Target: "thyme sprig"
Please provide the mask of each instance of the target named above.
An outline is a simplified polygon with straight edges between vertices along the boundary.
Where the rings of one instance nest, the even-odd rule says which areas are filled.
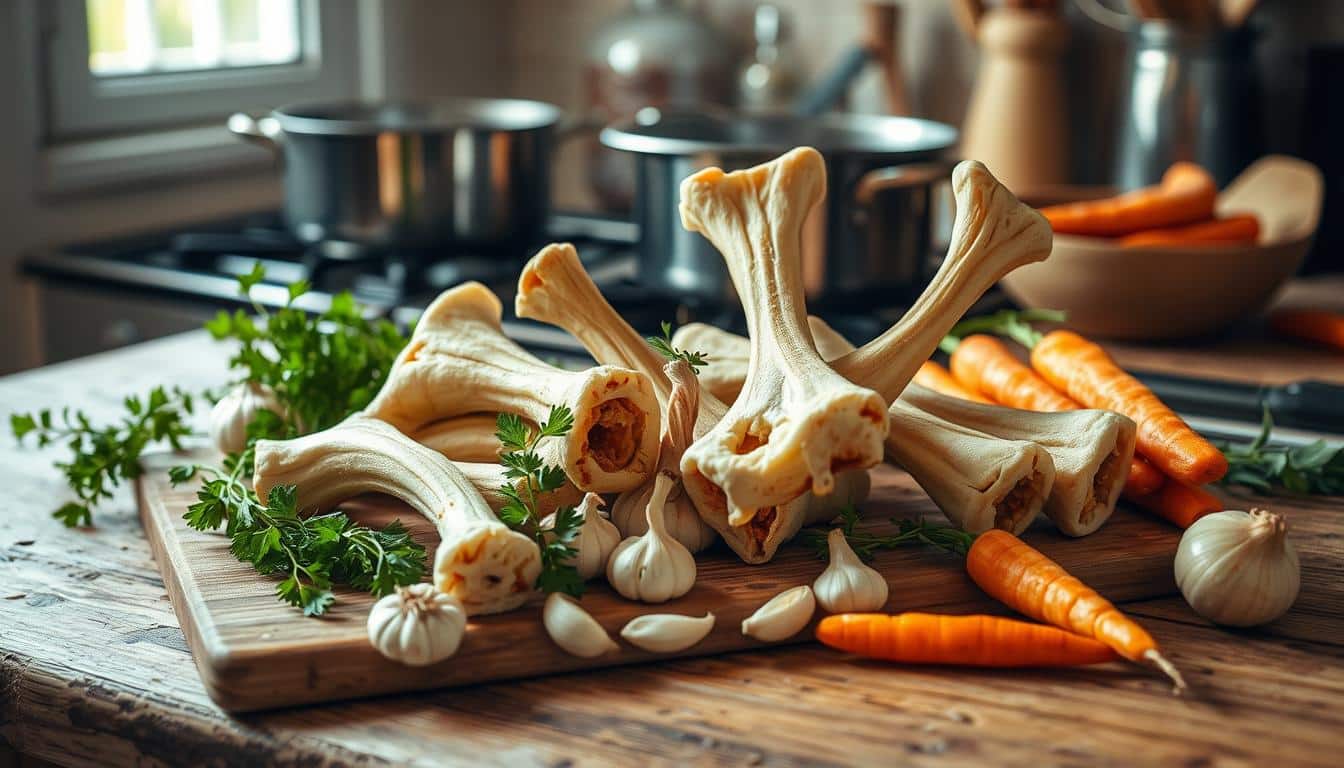
[[[646,341],[657,351],[670,361],[680,360],[686,362],[690,367],[694,374],[699,375],[699,368],[708,364],[708,356],[703,352],[693,352],[679,349],[672,343],[672,328],[671,323],[665,321],[661,323],[662,336],[652,336],[646,337]]]
[[[843,532],[851,547],[862,560],[870,560],[878,551],[895,549],[912,544],[926,544],[953,554],[965,555],[974,541],[975,536],[953,527],[929,524],[922,519],[891,518],[890,522],[898,528],[895,534],[879,534],[856,530],[861,514],[852,504],[841,511],[839,529]],[[818,559],[827,560],[829,556],[828,535],[831,529],[827,527],[809,527],[801,532],[800,539],[804,545],[810,548]]]

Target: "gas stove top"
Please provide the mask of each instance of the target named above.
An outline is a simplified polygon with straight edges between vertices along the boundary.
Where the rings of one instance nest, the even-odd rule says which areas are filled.
[[[252,297],[264,305],[279,305],[287,299],[286,285],[304,279],[313,287],[298,305],[321,312],[338,292],[349,290],[371,313],[409,322],[444,289],[468,280],[479,280],[500,295],[505,307],[505,331],[525,346],[560,354],[583,354],[576,341],[558,329],[512,317],[512,300],[520,267],[544,242],[516,254],[487,254],[464,251],[367,251],[345,244],[304,245],[290,238],[276,212],[266,211],[127,238],[68,246],[29,255],[22,265],[55,299],[47,301],[49,362],[193,327],[221,307],[245,306],[234,279],[260,262],[266,269],[266,281],[254,289]],[[550,220],[546,240],[573,242],[589,272],[611,304],[641,333],[657,333],[660,322],[707,322],[744,333],[741,307],[694,304],[658,294],[639,284],[636,253],[638,227],[627,221],[580,214],[557,214]],[[900,316],[901,306],[851,313],[826,313],[826,319],[857,343],[870,339]],[[77,333],[68,330],[89,307],[112,298],[119,302],[110,317],[86,318],[85,324],[116,325],[123,330],[93,348],[65,349],[62,338],[106,334],[106,329],[79,327]],[[183,316],[181,323],[158,324],[148,333],[134,317],[136,305],[167,307]]]

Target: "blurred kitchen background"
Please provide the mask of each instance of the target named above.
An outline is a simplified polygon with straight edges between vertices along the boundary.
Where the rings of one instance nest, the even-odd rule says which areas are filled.
[[[855,0],[778,0],[765,7],[749,0],[14,0],[0,0],[0,102],[11,106],[0,135],[0,374],[195,326],[216,304],[129,281],[114,270],[65,274],[63,265],[112,250],[66,250],[66,244],[120,243],[147,233],[192,232],[195,224],[280,208],[284,192],[273,153],[232,136],[224,124],[239,109],[258,115],[283,104],[319,100],[434,102],[464,96],[527,98],[552,102],[570,119],[629,119],[641,100],[712,100],[745,108],[793,105],[809,86],[853,63],[858,75],[831,108],[862,113],[902,113],[962,128],[984,53],[969,39],[961,1],[898,0],[894,20]],[[1326,223],[1339,184],[1344,64],[1344,4],[1335,0],[1262,0],[1246,22],[1255,37],[1244,86],[1229,96],[1239,114],[1262,117],[1256,152],[1308,157],[1327,173]],[[1113,28],[1123,0],[1033,3],[1059,18],[1065,138],[1050,161],[1073,185],[1117,183],[1118,127],[1129,99],[1127,37]],[[622,201],[620,178],[595,192],[592,142],[559,142],[552,177],[554,211],[593,211]],[[1321,232],[1309,269],[1340,268],[1338,229]],[[218,68],[208,87],[171,70]],[[994,92],[999,101],[1015,95],[1012,84]],[[867,41],[869,57],[854,58],[855,47]],[[985,109],[1024,111],[1010,102]],[[874,47],[891,59],[873,65]],[[663,58],[667,72],[647,70]],[[638,68],[640,81],[620,80]]]

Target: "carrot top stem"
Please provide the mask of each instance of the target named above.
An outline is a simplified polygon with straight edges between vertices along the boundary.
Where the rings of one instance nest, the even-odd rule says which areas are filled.
[[[1030,324],[1037,322],[1060,323],[1065,321],[1067,315],[1062,311],[1046,309],[1009,310],[1004,309],[992,314],[963,319],[954,326],[940,343],[940,349],[950,355],[965,336],[977,333],[990,333],[1012,339],[1030,349],[1044,336]]]

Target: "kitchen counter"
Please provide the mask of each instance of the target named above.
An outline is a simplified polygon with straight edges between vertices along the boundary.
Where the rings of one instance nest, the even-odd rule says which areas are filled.
[[[1189,678],[1195,695],[1175,699],[1159,678],[1120,664],[1075,671],[986,671],[888,666],[855,660],[813,645],[235,717],[215,708],[203,690],[137,518],[133,499],[125,490],[98,511],[96,530],[67,531],[47,514],[64,499],[62,483],[50,466],[57,450],[16,449],[6,433],[0,443],[0,762],[0,766],[28,765],[30,760],[69,764],[378,764],[551,765],[658,762],[741,765],[916,764],[1335,764],[1344,748],[1344,517],[1340,499],[1267,499],[1234,495],[1233,507],[1266,506],[1288,514],[1303,567],[1302,593],[1292,612],[1271,626],[1251,631],[1220,630],[1195,616],[1178,596],[1128,604]],[[121,396],[164,382],[194,388],[217,385],[227,376],[207,337],[200,331],[0,379],[0,400],[6,411],[72,404],[102,419],[118,412]],[[1196,346],[1115,347],[1120,360],[1149,369],[1273,382],[1306,377],[1344,383],[1344,356],[1258,338],[1252,333]],[[1344,308],[1344,277],[1296,283],[1283,300]]]

